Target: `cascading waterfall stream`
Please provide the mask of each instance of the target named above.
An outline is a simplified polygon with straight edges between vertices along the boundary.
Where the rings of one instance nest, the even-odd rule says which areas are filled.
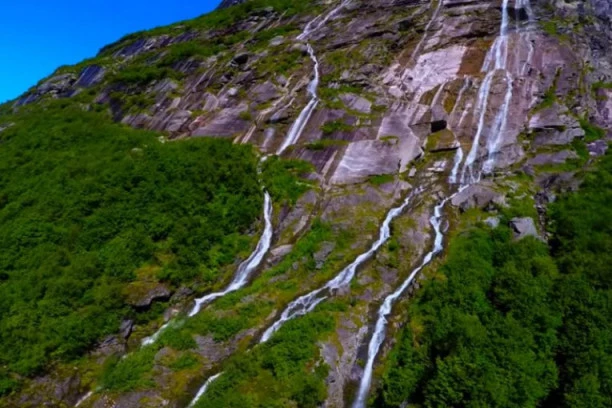
[[[349,284],[355,275],[357,268],[370,258],[391,236],[390,226],[391,222],[399,215],[400,215],[409,204],[415,193],[415,191],[407,196],[401,205],[390,210],[387,214],[379,230],[379,237],[371,246],[368,251],[360,255],[349,265],[322,287],[308,293],[291,302],[282,313],[279,319],[263,333],[260,343],[265,342],[288,321],[308,313],[314,309],[320,302],[324,300],[333,292]],[[418,189],[416,193],[421,192]]]
[[[212,383],[219,377],[223,374],[222,372],[208,378],[204,384],[198,391],[196,395],[193,400],[192,400],[188,406],[188,408],[190,408],[194,407],[197,402],[201,397],[207,390],[211,383]]]
[[[483,69],[487,74],[480,88],[476,108],[480,113],[477,131],[470,151],[464,165],[458,191],[438,204],[430,221],[435,233],[433,248],[426,255],[422,262],[396,290],[385,298],[378,312],[378,317],[368,349],[368,356],[353,408],[364,408],[371,385],[374,362],[386,337],[387,316],[391,313],[393,305],[424,267],[430,263],[435,256],[443,250],[442,211],[447,202],[470,185],[479,181],[482,173],[492,170],[494,166],[495,155],[501,141],[501,135],[505,129],[507,120],[509,106],[512,98],[512,91],[513,79],[507,69],[508,43],[508,0],[504,0],[502,7],[502,20],[500,34],[483,65]],[[495,126],[488,132],[493,134],[493,138],[487,141],[488,159],[476,173],[473,167],[477,153],[480,138],[483,132],[484,124],[489,92],[494,74],[498,70],[504,70],[507,88],[503,103],[495,118]],[[457,171],[464,154],[459,148],[455,161],[449,183],[456,182]],[[520,3],[526,8],[531,20],[531,8],[527,0]],[[495,58],[495,64],[493,68],[489,68],[493,54]]]
[[[454,158],[452,170],[448,180],[449,184],[457,184],[457,177],[460,166],[463,159],[464,155],[463,149],[458,139],[456,139],[458,144],[459,144]],[[466,77],[463,85],[458,95],[454,105],[449,116],[449,123],[454,119],[456,112],[462,101],[463,96],[466,90],[470,87],[471,83],[470,79]],[[457,127],[460,127],[462,121],[464,117],[463,113],[457,123]]]
[[[314,74],[313,78],[308,85],[307,90],[311,98],[308,103],[300,113],[298,117],[291,127],[286,138],[277,151],[277,155],[281,155],[290,146],[296,143],[313,113],[319,101],[317,91],[320,79],[318,59],[311,44],[307,42],[307,50],[311,59],[314,64],[313,70]],[[351,0],[343,0],[339,5],[324,15],[317,16],[306,25],[303,31],[296,39],[299,41],[305,41],[309,35],[320,28],[343,8],[351,2]],[[196,395],[190,403],[189,408],[194,406],[197,402],[206,392],[210,384],[223,374],[222,372],[209,378],[199,390]],[[196,307],[198,307],[198,301],[203,300],[199,305],[214,299],[208,299],[206,296],[196,301]],[[197,313],[194,309],[190,315]],[[223,296],[224,293],[216,297]],[[269,197],[266,192],[267,200]],[[213,294],[207,296],[213,296]],[[244,284],[246,283],[246,278]]]
[[[386,334],[387,316],[391,313],[393,305],[397,300],[410,285],[421,270],[431,262],[435,256],[443,250],[443,233],[441,229],[442,219],[442,211],[445,205],[450,198],[446,198],[435,207],[434,212],[430,219],[430,223],[435,231],[435,235],[433,247],[425,256],[420,265],[412,271],[406,280],[392,293],[385,298],[378,312],[378,316],[373,334],[368,347],[368,356],[361,379],[356,399],[352,408],[363,408],[365,407],[371,383],[373,370],[375,359],[385,339]]]
[[[300,113],[297,119],[291,127],[287,136],[277,152],[279,156],[290,146],[294,144],[299,138],[315,109],[318,104],[319,100],[317,96],[317,90],[319,83],[319,65],[318,60],[311,45],[307,43],[307,49],[311,59],[314,64],[314,76],[308,85],[307,90],[311,98],[307,105]]]
[[[228,287],[223,291],[211,293],[195,300],[195,305],[188,315],[191,317],[195,315],[200,311],[202,306],[214,300],[244,287],[248,282],[250,275],[260,264],[270,247],[273,234],[273,230],[271,218],[272,214],[272,202],[269,194],[266,190],[264,197],[264,214],[265,226],[262,234],[254,252],[238,268],[234,278]]]

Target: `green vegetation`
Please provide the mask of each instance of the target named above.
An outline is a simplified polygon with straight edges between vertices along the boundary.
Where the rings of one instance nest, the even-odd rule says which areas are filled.
[[[558,273],[543,244],[531,238],[514,243],[507,227],[492,231],[479,229],[455,238],[450,248],[447,261],[441,270],[444,277],[431,282],[418,296],[418,300],[408,308],[409,326],[401,336],[401,341],[391,355],[378,398],[380,406],[398,406],[406,399],[429,406],[460,406],[517,407],[534,406],[555,386],[556,372],[554,361],[555,332],[560,320],[559,314],[551,305],[553,280]]]
[[[372,184],[378,186],[391,182],[395,181],[395,176],[392,174],[384,174],[380,175],[375,175],[370,177],[368,181]]]
[[[320,406],[327,394],[325,383],[329,368],[320,359],[317,340],[321,335],[331,332],[334,326],[333,314],[328,311],[316,310],[306,316],[290,321],[266,343],[256,347],[250,352],[232,357],[224,369],[223,375],[211,385],[208,391],[196,405],[197,407],[224,408],[260,407],[262,408],[294,406],[313,408]]]
[[[0,388],[4,394],[14,387],[14,373],[25,376],[40,373],[51,360],[69,360],[79,357],[102,336],[116,332],[122,318],[138,315],[127,304],[123,295],[128,287],[138,287],[139,280],[188,283],[207,275],[216,279],[240,254],[249,252],[251,239],[242,236],[260,214],[262,195],[256,176],[257,159],[250,146],[233,146],[228,140],[198,139],[162,144],[156,134],[114,124],[102,114],[82,111],[69,101],[59,101],[41,106],[24,108],[19,114],[7,117],[16,124],[1,133],[0,172],[0,286]]]
[[[338,132],[346,131],[350,131],[354,129],[354,126],[346,124],[341,120],[337,120],[333,121],[327,122],[320,127],[324,135],[329,135]]]
[[[347,141],[342,140],[332,139],[323,138],[323,139],[318,140],[308,143],[305,147],[310,150],[317,151],[321,151],[326,149],[330,147],[336,147],[346,145]]]
[[[551,207],[551,214],[554,237],[551,243],[551,252],[563,277],[557,285],[556,296],[563,315],[563,325],[558,335],[557,362],[559,369],[559,387],[549,399],[547,406],[578,407],[612,407],[612,311],[612,275],[609,270],[612,263],[612,225],[610,221],[612,210],[609,204],[612,199],[612,155],[608,154],[603,160],[598,170],[586,176],[579,192],[564,197]]]
[[[377,407],[399,407],[404,401],[425,406],[552,407],[607,407],[612,405],[612,324],[609,318],[612,313],[612,277],[608,266],[612,264],[612,211],[608,204],[612,198],[612,154],[602,160],[599,169],[586,177],[580,191],[566,196],[551,206],[553,238],[550,247],[534,239],[512,240],[510,231],[504,226],[493,230],[480,226],[455,237],[450,244],[448,258],[434,279],[428,282],[407,310],[408,322],[385,365],[380,386],[372,404]]]
[[[592,86],[592,90],[595,92],[600,89],[612,89],[612,82],[597,81],[599,82],[595,82]]]
[[[219,37],[232,37],[227,31],[231,31],[231,27],[236,24],[247,19],[249,15],[260,12],[264,9],[271,7],[274,11],[282,13],[286,17],[290,17],[302,12],[309,11],[316,14],[318,8],[313,6],[311,3],[299,0],[250,0],[239,5],[229,8],[215,10],[198,18],[177,23],[172,25],[156,28],[151,30],[138,32],[127,35],[116,42],[105,47],[100,50],[100,56],[105,56],[110,55],[122,48],[144,38],[149,38],[155,36],[173,34],[180,28],[182,32],[210,30],[214,30]]]
[[[287,202],[293,205],[301,195],[313,187],[313,183],[304,178],[315,170],[311,163],[301,160],[283,160],[275,156],[267,159],[263,165],[262,176],[264,184],[275,202],[280,203]]]
[[[588,119],[584,118],[580,118],[579,120],[581,127],[585,133],[585,138],[584,138],[586,142],[590,142],[601,139],[605,137],[606,133],[605,129],[603,129],[591,123]]]

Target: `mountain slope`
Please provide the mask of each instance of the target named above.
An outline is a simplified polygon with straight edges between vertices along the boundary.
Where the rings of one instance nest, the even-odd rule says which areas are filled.
[[[538,336],[557,332],[569,317],[559,308],[541,307],[515,321],[504,316],[524,298],[534,306],[552,300],[558,274],[545,244],[534,238],[549,238],[547,205],[563,192],[576,189],[582,172],[593,167],[606,149],[612,118],[609,2],[403,0],[306,2],[291,0],[252,0],[188,21],[132,35],[102,49],[98,56],[73,67],[63,67],[10,105],[3,106],[0,126],[3,143],[28,131],[23,122],[63,103],[109,122],[163,134],[171,144],[186,150],[185,169],[198,165],[196,155],[218,156],[188,147],[202,138],[254,145],[261,154],[260,164],[246,148],[222,144],[227,153],[203,173],[220,174],[213,184],[236,194],[206,219],[238,217],[243,206],[248,209],[238,223],[223,227],[225,233],[246,233],[249,222],[261,229],[254,219],[263,203],[253,188],[259,183],[272,195],[272,249],[250,267],[245,280],[233,288],[232,276],[251,249],[257,255],[255,234],[237,239],[251,248],[195,235],[185,239],[194,274],[182,268],[155,276],[153,288],[167,287],[166,302],[144,311],[122,303],[131,322],[129,332],[105,338],[98,347],[64,356],[45,348],[39,371],[21,371],[11,366],[7,338],[0,391],[7,406],[73,406],[85,395],[79,407],[187,406],[201,389],[196,406],[339,406],[363,405],[400,406],[408,399],[431,405],[459,406],[470,400],[508,407],[505,395],[495,395],[493,382],[477,392],[472,384],[457,384],[448,378],[463,378],[466,367],[485,371],[468,377],[498,376],[510,393],[529,388],[514,404],[527,407],[555,399],[558,349]],[[486,343],[471,355],[447,344],[457,335],[494,337],[519,326],[525,331],[508,358],[473,366],[462,364],[495,350]],[[474,270],[474,303],[488,312],[448,315],[448,304],[461,303],[462,270]],[[515,282],[539,288],[538,294],[520,291],[491,300],[478,297],[513,286]],[[203,303],[202,311],[193,310],[193,299],[213,291],[229,293]],[[413,304],[407,300],[429,277],[444,283],[428,284]],[[212,249],[203,261],[195,247],[205,239]],[[126,284],[143,283],[133,277],[141,265],[130,265]],[[118,317],[98,336],[120,332]],[[558,363],[564,385],[574,368]],[[475,318],[474,333],[456,323]],[[427,303],[431,298],[445,296],[447,304]],[[6,168],[8,174],[24,165],[19,162]],[[152,335],[149,346],[141,347],[141,340]],[[448,240],[452,244],[441,269]],[[447,366],[435,365],[437,354]],[[512,256],[489,258],[495,252]],[[458,332],[443,333],[456,324]],[[187,194],[175,191],[173,199]],[[461,252],[482,255],[462,257]]]

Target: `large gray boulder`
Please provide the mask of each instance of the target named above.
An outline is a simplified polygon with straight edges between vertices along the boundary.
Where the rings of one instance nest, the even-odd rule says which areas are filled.
[[[514,232],[514,238],[518,240],[530,236],[539,237],[534,221],[531,217],[520,217],[514,218],[510,222],[510,226]]]
[[[498,205],[502,206],[505,205],[504,195],[496,191],[492,187],[482,184],[471,185],[455,195],[451,200],[451,204],[464,212],[472,208],[485,209],[489,209],[494,205]]]

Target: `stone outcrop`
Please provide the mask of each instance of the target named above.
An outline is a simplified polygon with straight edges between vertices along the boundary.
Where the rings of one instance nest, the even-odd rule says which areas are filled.
[[[539,111],[533,115],[529,122],[529,128],[534,138],[534,142],[536,146],[551,145],[565,145],[570,143],[576,138],[582,138],[585,134],[584,130],[580,127],[578,120],[570,116],[569,110],[555,103],[554,105]]]
[[[468,209],[475,208],[486,210],[487,209],[491,209],[495,206],[504,206],[505,203],[503,194],[497,192],[489,185],[477,184],[473,184],[455,195],[451,201],[452,205],[459,208],[462,211],[467,211]]]
[[[526,237],[530,236],[534,237],[538,237],[538,234],[533,218],[529,217],[525,217],[521,218],[514,218],[510,221],[510,225],[514,233],[515,239],[519,240]]]

